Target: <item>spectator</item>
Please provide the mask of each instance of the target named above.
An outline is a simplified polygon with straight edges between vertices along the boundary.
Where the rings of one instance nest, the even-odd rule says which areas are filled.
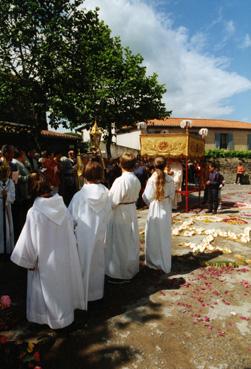
[[[60,160],[61,164],[61,189],[63,198],[66,205],[67,206],[68,206],[74,194],[76,193],[77,189],[76,166],[75,168],[73,157],[69,158],[65,156],[62,156]]]
[[[208,179],[206,183],[206,184],[208,191],[208,209],[207,213],[212,213],[216,214],[217,212],[219,199],[218,198],[218,194],[220,182],[220,177],[219,173],[216,169],[216,167],[214,163],[210,163],[209,166],[209,172]]]
[[[136,203],[137,210],[145,206],[145,204],[142,198],[142,195],[144,191],[148,177],[148,173],[144,164],[143,161],[140,160],[136,165],[136,167],[134,171],[135,176],[139,179],[141,186],[141,188],[138,199]]]
[[[13,145],[9,145],[7,144],[2,146],[2,157],[8,162],[10,169],[11,173],[10,175],[15,184],[17,183],[18,177],[17,167],[16,164],[14,164],[13,160],[14,156],[15,148]]]
[[[243,178],[246,170],[242,162],[240,161],[236,169],[236,179],[235,184],[238,184],[238,180],[239,181],[239,185],[243,184]]]
[[[37,172],[39,171],[39,167],[38,162],[36,158],[36,153],[35,149],[32,149],[28,151],[27,156],[28,168],[31,173],[33,172]]]
[[[106,171],[106,179],[108,188],[111,188],[113,183],[117,177],[118,178],[121,174],[121,169],[118,163],[118,160],[116,159],[112,160],[110,160],[107,166]]]
[[[31,201],[30,196],[28,189],[28,182],[30,174],[28,169],[26,168],[25,163],[26,160],[25,151],[16,149],[15,153],[13,161],[17,168],[18,176],[16,186],[16,200],[13,206],[14,229],[15,237],[15,241],[18,238],[23,226],[25,222],[26,215],[28,210],[31,205]]]

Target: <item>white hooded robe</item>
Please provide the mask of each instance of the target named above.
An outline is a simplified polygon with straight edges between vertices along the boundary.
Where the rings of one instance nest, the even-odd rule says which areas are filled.
[[[106,274],[112,278],[125,279],[131,279],[139,272],[139,236],[137,216],[135,202],[137,201],[141,187],[141,185],[137,177],[131,172],[123,172],[122,175],[115,180],[109,192],[109,195],[112,200],[112,207],[113,209],[111,219],[108,226],[107,236],[106,241],[107,245],[106,250]]]
[[[108,195],[108,190],[103,184],[88,184],[83,185],[82,189],[75,194],[69,206],[69,210],[74,220],[75,226],[75,232],[77,239],[79,253],[82,271],[82,275],[84,288],[84,292],[87,297],[87,301],[94,301],[103,298],[104,290],[105,262],[105,237],[108,223],[111,211],[111,202]]]
[[[5,217],[6,223],[5,221],[6,233],[6,248],[7,254],[11,253],[14,247],[14,236],[13,221],[12,214],[11,205],[15,200],[15,187],[14,183],[12,179],[8,179],[3,187],[3,183],[4,182],[0,181],[0,254],[4,253],[4,233],[3,228],[4,224],[3,211],[3,205],[2,192],[4,188],[7,191],[7,195],[5,209]]]
[[[150,178],[149,178],[144,192],[142,196],[145,203],[150,204],[145,229],[145,243],[146,265],[154,269],[159,269],[167,273],[169,273],[171,269],[171,232],[172,210],[172,203],[175,193],[175,188],[173,179],[169,176],[165,174],[166,180],[164,190],[164,199],[160,201],[155,199],[156,187],[156,182],[157,176],[154,172]]]
[[[85,302],[81,274],[81,270],[72,220],[68,211],[64,204],[62,197],[57,194],[50,198],[37,197],[32,207],[28,212],[25,224],[10,259],[19,266],[29,269],[35,268],[34,271],[28,270],[27,299],[27,319],[32,322],[49,325],[53,329],[63,328],[71,324],[74,319],[74,309],[85,309]]]

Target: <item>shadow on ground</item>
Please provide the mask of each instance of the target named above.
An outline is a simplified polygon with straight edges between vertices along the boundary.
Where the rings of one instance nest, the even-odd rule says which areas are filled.
[[[157,270],[150,269],[144,265],[143,255],[140,262],[140,272],[130,283],[121,285],[113,285],[105,282],[105,299],[89,304],[88,312],[77,311],[74,322],[71,326],[61,330],[54,331],[45,326],[27,323],[25,317],[26,281],[26,271],[5,260],[0,260],[1,273],[0,294],[9,294],[13,300],[13,306],[10,310],[6,325],[2,326],[2,330],[19,340],[28,340],[35,337],[40,341],[39,348],[43,369],[66,368],[76,369],[101,368],[115,369],[130,362],[138,353],[130,347],[117,345],[109,345],[109,341],[112,337],[112,332],[108,325],[108,319],[120,314],[125,313],[127,320],[116,325],[116,330],[125,330],[131,324],[137,322],[143,323],[153,320],[161,319],[161,304],[152,303],[148,298],[157,291],[178,289],[187,281],[179,274],[188,273],[200,267],[204,261],[217,257],[219,253],[193,255],[192,253],[180,256],[174,256],[172,262],[172,271],[169,275]],[[17,364],[12,362],[11,366],[0,366],[4,369],[17,368]],[[148,305],[147,313],[135,308]]]

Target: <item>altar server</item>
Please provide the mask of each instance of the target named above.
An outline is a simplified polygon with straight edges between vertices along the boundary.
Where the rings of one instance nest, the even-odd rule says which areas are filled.
[[[110,190],[109,195],[111,197],[113,210],[107,233],[106,264],[106,273],[109,277],[121,280],[130,280],[136,275],[139,270],[139,240],[137,216],[135,204],[138,198],[141,186],[140,182],[133,172],[135,166],[136,160],[133,154],[129,152],[125,152],[120,159],[120,165],[122,169],[122,175],[115,180]]]
[[[0,161],[0,254],[6,253],[9,254],[11,253],[14,247],[14,234],[12,212],[11,205],[15,200],[15,186],[13,181],[10,177],[11,172],[7,161]],[[5,221],[3,220],[5,216]]]
[[[42,176],[38,174],[33,174],[31,180],[32,187],[34,195],[37,196],[32,207],[28,212],[25,224],[11,256],[11,260],[18,265],[28,269],[27,296],[27,319],[32,322],[49,325],[52,329],[64,328],[72,323],[74,319],[74,309],[84,309],[86,304],[82,282],[80,265],[72,219],[67,209],[64,204],[62,197],[58,195],[51,196],[50,187]]]
[[[167,273],[169,273],[171,269],[171,225],[172,203],[175,193],[175,188],[173,179],[168,175],[164,171],[166,164],[165,158],[157,157],[154,162],[155,171],[154,172],[148,181],[143,195],[143,199],[149,206],[149,210],[145,230],[145,243],[146,265],[154,269],[159,269]]]
[[[89,161],[86,166],[84,172],[85,183],[80,191],[75,194],[69,206],[69,210],[74,220],[79,253],[81,262],[84,291],[87,297],[87,301],[94,301],[103,298],[104,290],[105,262],[105,238],[107,225],[111,211],[111,201],[108,195],[108,189],[101,183],[104,174],[102,166],[96,161]]]

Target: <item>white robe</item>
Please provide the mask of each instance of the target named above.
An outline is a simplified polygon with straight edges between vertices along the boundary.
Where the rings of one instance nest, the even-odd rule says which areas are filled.
[[[159,201],[155,199],[156,187],[156,173],[153,173],[148,181],[144,192],[142,196],[144,201],[148,204],[150,204],[145,228],[145,244],[146,264],[151,268],[160,269],[166,273],[169,273],[171,269],[171,227],[172,201],[174,197],[175,191],[174,183],[172,177],[166,175],[166,181],[164,189],[165,198],[163,200]]]
[[[108,195],[108,189],[101,184],[85,184],[80,191],[75,194],[69,206],[69,210],[74,220],[79,253],[82,271],[82,276],[84,288],[84,292],[87,297],[87,301],[94,301],[103,298],[104,290],[105,262],[105,237],[108,223],[111,211],[111,201]]]
[[[3,225],[4,227],[3,219],[4,221],[3,214],[3,205],[2,192],[3,188],[7,190],[7,196],[5,209],[6,231],[6,248],[7,254],[11,253],[14,247],[14,237],[13,220],[12,216],[11,205],[15,200],[15,187],[14,183],[11,178],[6,181],[5,187],[4,188],[2,183],[4,182],[0,181],[0,254],[4,253],[4,236]]]
[[[170,164],[170,170],[173,171],[173,176],[172,176],[175,186],[175,191],[181,191],[182,187],[183,175],[183,169],[182,165],[179,161],[175,161]],[[180,193],[175,192],[175,195],[173,200],[172,207],[173,209],[177,209],[177,204],[182,201],[182,197]]]
[[[110,190],[109,194],[112,200],[112,205],[113,209],[111,219],[108,228],[106,242],[107,242],[106,253],[106,274],[112,278],[125,279],[130,279],[134,277],[139,270],[139,238],[137,216],[135,203],[138,198],[141,186],[141,185],[137,177],[131,172],[123,172],[122,175],[115,180]]]
[[[49,325],[53,329],[63,328],[72,323],[74,319],[74,309],[84,309],[85,305],[85,297],[83,293],[83,288],[81,274],[81,270],[72,220],[68,211],[64,204],[62,197],[55,194],[52,198],[46,198],[38,197],[35,201],[32,207],[28,212],[25,224],[10,259],[19,266],[29,269],[36,269],[33,271],[28,271],[27,296],[27,319],[32,322]]]

